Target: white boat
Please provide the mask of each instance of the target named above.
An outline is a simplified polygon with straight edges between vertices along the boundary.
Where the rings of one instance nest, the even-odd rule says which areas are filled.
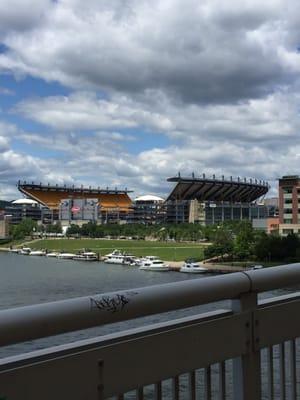
[[[138,261],[137,257],[130,255],[124,255],[123,264],[123,265],[132,266],[136,266],[140,265],[138,263],[139,259]]]
[[[125,256],[121,251],[116,249],[112,253],[105,255],[104,263],[115,264],[123,264],[123,263]]]
[[[169,265],[165,263],[161,260],[154,256],[152,260],[151,258],[153,257],[148,257],[149,258],[144,260],[139,268],[140,270],[157,271],[169,271],[170,269]]]
[[[30,251],[29,255],[32,256],[45,256],[46,254],[46,252],[42,250],[34,250]]]
[[[75,254],[71,253],[59,253],[57,256],[57,258],[62,259],[73,259],[75,256]]]
[[[76,254],[73,259],[75,260],[82,261],[97,261],[98,259],[98,257],[96,253],[92,252],[81,252],[83,253]]]
[[[20,253],[20,249],[18,248],[11,248],[10,247],[9,252],[14,253]]]
[[[54,257],[52,258],[56,257],[54,258],[59,257],[57,256],[61,253],[56,252],[48,252],[50,253],[46,253],[46,257]]]
[[[125,256],[123,255],[110,255],[112,256],[108,256],[104,261],[105,263],[112,264],[123,264]]]
[[[29,255],[31,251],[31,248],[27,247],[23,247],[19,252],[19,254],[24,255]]]
[[[146,262],[157,260],[158,260],[160,259],[156,256],[145,256],[141,258],[137,260],[137,261],[140,266],[144,264]]]
[[[198,263],[192,260],[186,260],[183,265],[180,269],[180,272],[189,273],[203,273],[207,272],[208,269],[202,266]]]
[[[104,256],[105,259],[110,257],[115,256],[123,255],[123,252],[117,249],[116,248],[113,252],[108,254]]]

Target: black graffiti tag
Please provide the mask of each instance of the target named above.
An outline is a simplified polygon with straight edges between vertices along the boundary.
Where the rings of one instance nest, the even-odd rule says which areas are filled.
[[[111,296],[104,296],[97,298],[90,298],[91,304],[91,309],[96,308],[100,310],[101,311],[105,311],[115,313],[115,312],[123,310],[124,307],[129,303],[130,299],[130,297],[137,294],[137,293],[133,292],[129,292],[125,294],[118,294]]]

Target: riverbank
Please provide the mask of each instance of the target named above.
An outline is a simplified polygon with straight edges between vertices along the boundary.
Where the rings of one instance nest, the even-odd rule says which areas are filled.
[[[165,261],[169,260],[172,262],[181,261],[181,262],[188,258],[194,258],[200,261],[204,258],[204,248],[208,244],[198,243],[168,242],[137,240],[130,240],[84,239],[42,239],[38,240],[28,241],[22,244],[28,246],[35,250],[46,249],[49,251],[63,251],[75,253],[83,249],[88,249],[102,256],[113,251],[115,249],[140,257],[149,255],[156,256]],[[23,247],[19,243],[17,247]]]
[[[226,273],[239,272],[244,270],[246,269],[241,266],[234,265],[236,266],[222,264],[206,263],[205,264],[205,268],[207,268],[207,272],[205,273]],[[177,261],[171,260],[172,261],[166,260],[164,260],[170,267],[172,271],[179,272],[180,268],[182,267],[183,263],[184,260]],[[10,248],[0,248],[0,252],[10,252]],[[99,261],[102,261],[100,256]]]

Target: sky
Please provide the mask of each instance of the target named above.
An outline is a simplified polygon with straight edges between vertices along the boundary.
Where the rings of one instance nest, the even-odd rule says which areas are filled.
[[[145,194],[167,195],[173,187],[165,180],[181,172],[182,176],[198,175],[254,178],[267,181],[271,184],[270,196],[277,194],[277,179],[283,175],[300,174],[299,106],[300,102],[300,3],[295,0],[184,0],[59,0],[0,0],[0,199],[12,200],[21,196],[15,187],[18,181],[109,187],[134,190],[134,196]]]

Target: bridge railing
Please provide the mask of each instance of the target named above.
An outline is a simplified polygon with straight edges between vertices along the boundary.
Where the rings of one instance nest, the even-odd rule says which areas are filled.
[[[299,380],[300,292],[269,299],[258,302],[257,293],[281,288],[300,283],[300,263],[283,266],[179,282],[137,289],[128,290],[0,311],[0,346],[21,342],[91,327],[232,298],[232,307],[228,310],[219,310],[146,326],[11,357],[0,360],[0,399],[11,400],[27,399],[34,400],[66,399],[79,400],[95,400],[113,397],[133,399],[215,399],[255,400],[262,399],[299,399]]]

